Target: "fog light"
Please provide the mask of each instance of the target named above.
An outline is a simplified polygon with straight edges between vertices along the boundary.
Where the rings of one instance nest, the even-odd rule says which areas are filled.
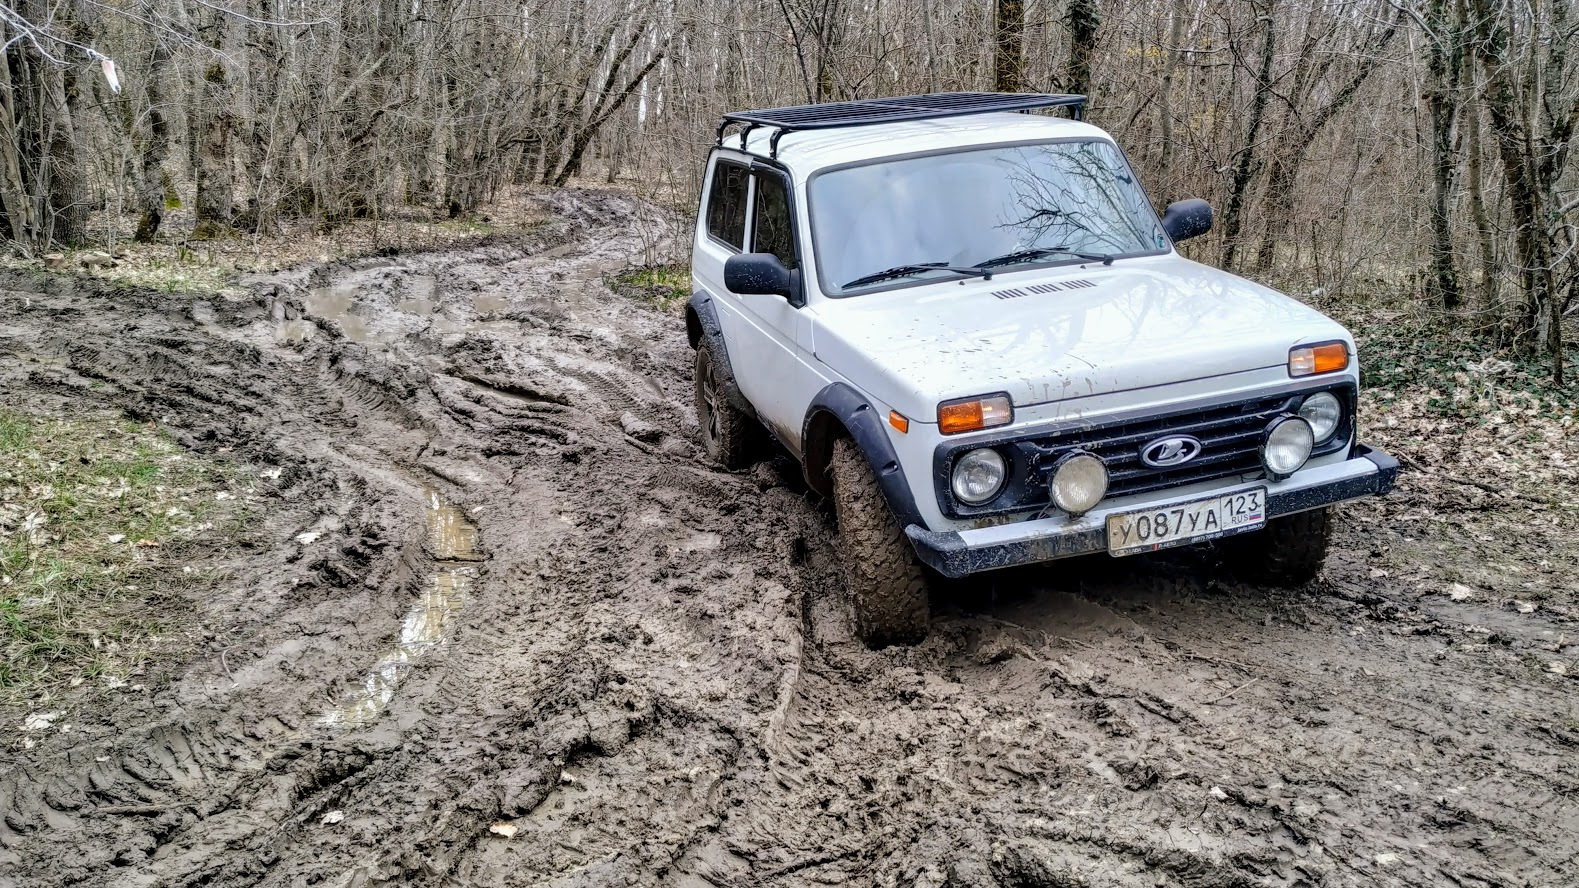
[[[1298,410],[1299,416],[1310,424],[1315,443],[1322,444],[1329,440],[1337,430],[1342,414],[1342,408],[1337,398],[1329,392],[1320,392],[1307,397]]]
[[[1055,468],[1050,484],[1052,500],[1056,506],[1073,516],[1081,515],[1095,507],[1106,496],[1109,478],[1105,465],[1101,459],[1089,453],[1077,452],[1062,458]]]
[[[1284,416],[1273,421],[1268,427],[1266,440],[1261,449],[1262,463],[1268,475],[1275,480],[1285,479],[1301,468],[1308,459],[1314,445],[1314,437],[1310,423],[1300,417]]]
[[[972,505],[979,505],[990,500],[1000,492],[1006,479],[1005,463],[1003,458],[997,451],[987,448],[971,450],[956,462],[953,469],[951,486],[955,496],[962,502]]]

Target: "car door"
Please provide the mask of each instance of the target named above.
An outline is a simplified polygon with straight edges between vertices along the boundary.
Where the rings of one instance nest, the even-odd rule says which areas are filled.
[[[749,161],[716,150],[711,158],[694,240],[692,263],[693,289],[705,292],[716,300],[726,291],[723,284],[723,266],[729,257],[743,251],[745,244],[750,188]]]
[[[775,436],[792,452],[799,453],[801,429],[807,404],[825,382],[812,367],[811,320],[804,307],[804,292],[796,292],[788,298],[770,294],[727,294],[726,298],[738,309],[742,340],[761,344],[741,359],[750,361],[753,369],[738,380],[741,388]],[[752,167],[751,210],[748,237],[751,252],[772,254],[792,272],[801,266],[795,223],[792,184],[787,174],[776,167],[758,163]]]
[[[715,150],[710,166],[695,238],[692,259],[694,287],[712,296],[737,384],[761,421],[785,447],[798,455],[804,409],[825,382],[811,366],[811,321],[799,307],[804,301],[800,294],[791,299],[776,295],[731,293],[724,285],[724,266],[730,257],[748,250],[772,253],[791,270],[800,266],[788,175],[773,167],[752,166],[751,158]]]

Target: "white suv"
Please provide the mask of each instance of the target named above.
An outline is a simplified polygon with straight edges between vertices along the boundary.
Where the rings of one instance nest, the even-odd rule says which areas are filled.
[[[1390,490],[1398,463],[1355,439],[1358,371],[1352,335],[1330,318],[1273,290],[1179,256],[1173,245],[1210,229],[1212,210],[1201,200],[1179,201],[1158,218],[1119,146],[1104,131],[1079,121],[1083,96],[958,93],[753,111],[726,115],[708,162],[692,260],[694,294],[686,309],[702,443],[711,458],[730,470],[749,465],[763,429],[801,461],[808,486],[832,500],[859,633],[872,646],[917,641],[928,631],[927,568],[949,577],[1093,552],[1123,555],[1225,537],[1239,568],[1270,582],[1293,585],[1313,578],[1327,553],[1330,505]],[[1069,108],[1074,120],[1025,112],[1055,107]]]

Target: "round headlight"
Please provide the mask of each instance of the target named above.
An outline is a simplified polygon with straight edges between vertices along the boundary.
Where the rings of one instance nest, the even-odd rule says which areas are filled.
[[[1307,397],[1299,408],[1299,416],[1310,424],[1315,443],[1320,444],[1329,440],[1337,430],[1342,414],[1342,408],[1337,398],[1329,392],[1320,392]]]
[[[1077,452],[1062,459],[1055,468],[1050,484],[1052,500],[1057,507],[1072,515],[1081,515],[1095,507],[1106,496],[1109,478],[1105,465],[1101,459],[1089,453]]]
[[[953,469],[951,486],[954,494],[960,501],[972,505],[981,505],[1000,493],[1006,479],[1005,463],[1003,457],[995,450],[983,448],[970,451],[956,462]]]
[[[1276,420],[1269,426],[1266,440],[1262,448],[1262,462],[1268,474],[1277,481],[1286,478],[1301,468],[1309,457],[1314,445],[1314,437],[1310,423],[1299,417],[1285,416]]]

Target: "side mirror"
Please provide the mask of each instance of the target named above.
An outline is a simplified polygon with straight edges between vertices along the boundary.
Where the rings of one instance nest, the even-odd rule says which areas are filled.
[[[724,267],[724,283],[726,288],[734,293],[743,295],[762,294],[792,298],[796,290],[795,273],[784,266],[777,256],[770,253],[745,253],[732,256],[726,260]]]
[[[1175,244],[1206,233],[1211,229],[1213,222],[1213,209],[1204,199],[1187,199],[1175,202],[1167,207],[1161,219],[1161,225]]]

